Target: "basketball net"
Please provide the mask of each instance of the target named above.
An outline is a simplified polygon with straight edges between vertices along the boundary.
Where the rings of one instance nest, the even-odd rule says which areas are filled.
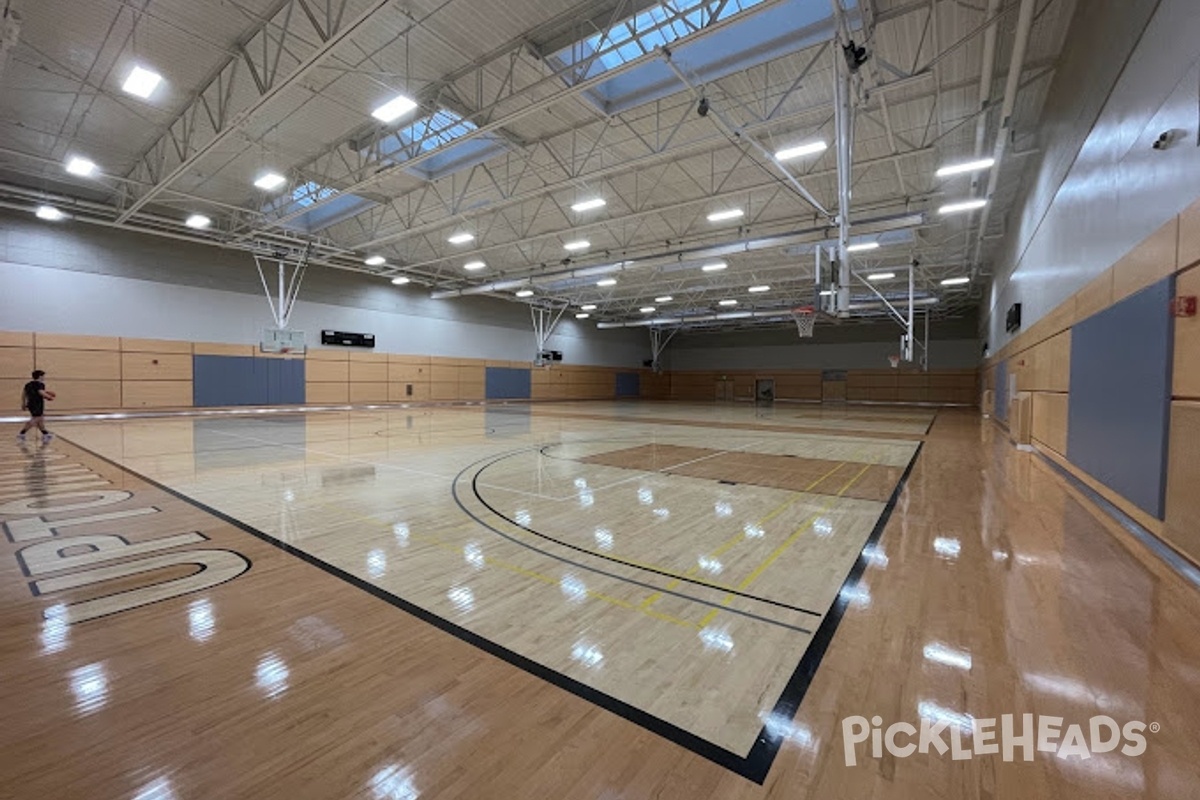
[[[792,308],[789,312],[793,320],[797,324],[798,333],[801,338],[808,338],[813,336],[816,316],[814,308],[810,306]]]
[[[898,368],[901,359],[899,355],[889,355],[888,358],[891,368],[896,369]]]

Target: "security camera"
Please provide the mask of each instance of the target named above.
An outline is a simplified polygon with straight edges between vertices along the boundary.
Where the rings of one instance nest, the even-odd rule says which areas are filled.
[[[699,102],[697,108],[697,114],[702,117],[706,117],[710,109],[709,101],[706,97],[702,97]]]
[[[1172,129],[1163,132],[1158,136],[1156,140],[1152,145],[1153,149],[1160,150],[1165,150],[1173,143],[1177,135],[1177,131]]]

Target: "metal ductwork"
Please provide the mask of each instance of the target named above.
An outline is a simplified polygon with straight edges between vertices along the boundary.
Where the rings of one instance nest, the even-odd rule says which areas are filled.
[[[659,326],[683,326],[696,323],[717,322],[751,319],[762,321],[785,321],[791,319],[788,310],[775,309],[767,311],[751,311],[727,312],[699,315],[685,315],[673,317],[661,317],[623,322],[600,322],[596,324],[597,329],[633,328]],[[853,312],[858,311],[883,311],[888,309],[883,302],[860,302],[850,304],[848,310]],[[941,301],[936,297],[926,297],[913,300],[913,305],[919,307],[927,307],[935,305]]]

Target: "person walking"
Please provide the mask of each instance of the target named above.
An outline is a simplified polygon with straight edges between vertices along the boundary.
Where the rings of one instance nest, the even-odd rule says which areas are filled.
[[[52,434],[46,430],[44,422],[45,402],[54,400],[56,396],[54,392],[47,389],[43,380],[45,372],[41,370],[33,370],[32,375],[32,380],[23,386],[22,409],[29,411],[30,419],[19,432],[17,437],[19,441],[24,442],[27,431],[36,425],[42,435],[42,443],[48,443],[52,438]]]

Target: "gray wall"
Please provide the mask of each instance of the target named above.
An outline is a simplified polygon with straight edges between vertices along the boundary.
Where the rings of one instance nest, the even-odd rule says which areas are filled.
[[[794,327],[755,331],[679,335],[668,347],[664,361],[667,368],[684,370],[735,369],[880,369],[888,367],[887,355],[899,353],[900,328],[892,323],[840,325],[818,322],[813,339],[799,340]],[[930,332],[929,365],[931,369],[970,369],[978,366],[981,354],[980,343],[975,337],[977,321],[973,318],[932,323]],[[922,326],[918,323],[918,337],[922,336]]]
[[[1008,222],[1011,229],[997,264],[982,328],[993,353],[1011,338],[1004,331],[1005,312],[1014,301],[1022,303],[1024,329],[1064,301],[1200,196],[1200,150],[1197,146],[1200,72],[1196,42],[1200,40],[1200,17],[1195,0],[1091,0],[1080,3],[1047,104],[1039,144],[1044,151],[1028,188]],[[1155,151],[1150,144],[1167,129],[1186,131],[1183,139],[1166,151]]]
[[[250,344],[259,342],[262,329],[273,325],[253,259],[249,254],[92,227],[79,223],[43,223],[28,215],[0,214],[0,329]],[[309,346],[318,345],[321,328],[374,333],[378,351],[511,360],[531,360],[535,346],[526,306],[482,297],[432,301],[423,287],[394,287],[388,281],[352,272],[313,267],[308,270],[290,326],[305,331]],[[564,363],[635,367],[650,354],[645,331],[601,330],[578,323],[566,314],[548,346],[564,353]]]

